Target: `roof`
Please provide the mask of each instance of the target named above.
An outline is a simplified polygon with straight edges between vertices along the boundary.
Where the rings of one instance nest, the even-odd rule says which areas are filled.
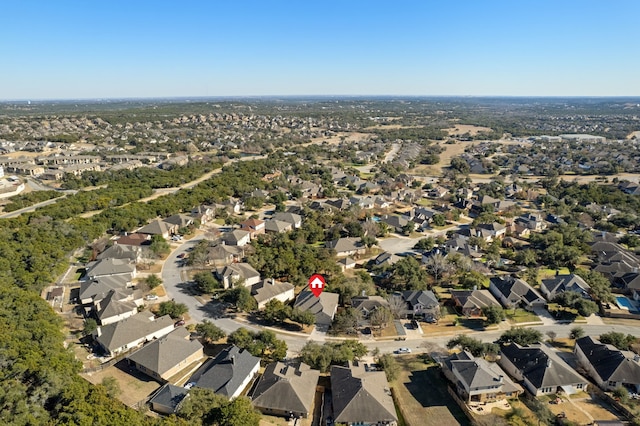
[[[273,219],[289,223],[295,225],[301,223],[302,219],[302,216],[294,213],[288,212],[278,212],[273,215]]]
[[[97,259],[105,259],[109,258],[120,259],[136,260],[139,255],[139,248],[134,246],[128,245],[122,245],[114,244],[105,250],[97,256]]]
[[[109,290],[105,296],[96,303],[96,316],[102,321],[106,319],[121,315],[126,313],[137,312],[137,305],[133,300],[133,291],[131,290],[127,291],[123,289],[117,289],[115,290]]]
[[[151,244],[150,243],[149,235],[144,234],[132,233],[134,234],[124,235],[117,239],[114,243],[116,245],[127,245],[138,246]]]
[[[263,224],[266,222],[261,220],[253,218],[250,218],[240,223],[241,227],[243,228],[247,227],[248,228],[258,229],[256,228]]]
[[[334,419],[336,423],[372,423],[397,421],[397,417],[389,386],[384,371],[365,371],[364,366],[350,363],[349,367],[331,366],[331,382]]]
[[[158,235],[162,235],[170,232],[174,225],[168,223],[159,219],[157,219],[139,229],[137,232],[143,234]]]
[[[285,282],[280,282],[273,279],[263,279],[260,283],[256,284],[251,287],[251,293],[259,305],[260,304],[289,291],[293,291],[294,287],[292,284]]]
[[[161,376],[165,373],[197,352],[202,350],[202,345],[196,340],[189,340],[190,333],[183,327],[178,327],[173,331],[166,335],[145,345],[145,346],[128,357],[128,359],[145,368],[156,373]]]
[[[177,410],[178,406],[187,395],[189,391],[183,387],[176,386],[169,383],[167,383],[159,389],[155,395],[150,399],[149,403],[159,405],[165,407],[169,407],[171,412],[175,412]]]
[[[262,376],[258,382],[252,395],[253,405],[257,407],[283,411],[289,411],[297,413],[311,413],[320,372],[312,369],[305,363],[299,362],[288,364],[281,362],[268,364]]]
[[[123,320],[103,326],[99,328],[100,336],[96,335],[96,340],[104,347],[112,351],[157,332],[169,326],[173,327],[174,322],[169,315],[154,319],[153,315],[147,312],[136,314]]]
[[[497,385],[502,384],[502,390],[507,393],[515,391],[522,391],[521,387],[513,382],[497,364],[488,362],[481,358],[476,358],[466,350],[452,355],[444,361],[444,367],[455,373],[465,389],[476,390],[484,388],[487,389]]]
[[[239,229],[236,229],[232,231],[227,233],[223,236],[224,240],[230,242],[235,242],[236,243],[247,237],[247,236],[251,234],[247,231]]]
[[[364,246],[362,243],[360,238],[354,237],[350,237],[348,238],[342,238],[328,242],[324,245],[328,248],[333,249],[338,253],[352,251],[356,251],[363,248]]]
[[[216,393],[229,397],[236,393],[245,380],[260,363],[260,358],[254,356],[244,349],[240,349],[236,346],[232,345],[219,353],[216,357],[209,360],[196,371],[189,380],[189,382],[195,382],[198,387],[211,389]]]
[[[504,277],[493,277],[489,280],[491,284],[490,289],[495,287],[495,291],[502,295],[512,304],[522,301],[528,304],[538,301],[544,301],[541,295],[523,280],[512,276],[508,276]]]
[[[238,275],[242,279],[248,280],[248,279],[260,276],[259,272],[254,269],[250,264],[246,263],[234,263],[217,269],[216,274],[221,277],[230,277],[234,275]]]
[[[97,295],[108,293],[110,290],[119,289],[124,289],[131,280],[131,276],[123,275],[115,275],[111,276],[100,276],[93,280],[80,282],[79,299],[84,300],[92,298]]]
[[[339,294],[323,291],[317,298],[310,290],[306,289],[301,291],[294,303],[294,308],[313,313],[316,317],[316,323],[330,323],[335,315],[339,300]]]
[[[500,306],[500,304],[488,290],[482,289],[480,290],[451,290],[451,294],[460,304],[464,308],[477,308],[481,309],[490,306]]]
[[[129,260],[123,259],[102,259],[88,263],[86,267],[86,277],[95,277],[108,275],[131,274],[135,271],[135,265],[129,262]]]
[[[193,217],[189,215],[183,214],[175,214],[163,220],[165,222],[171,225],[175,225],[181,227],[185,227],[193,223]]]
[[[267,220],[265,223],[265,229],[266,231],[275,232],[284,232],[291,229],[292,225],[291,223],[279,220],[271,219],[272,220]]]
[[[590,290],[590,286],[578,275],[574,274],[570,274],[566,275],[557,275],[553,278],[549,279],[543,279],[541,285],[541,289],[545,289],[552,297],[557,294],[567,291],[574,291],[580,293],[587,292]]]
[[[576,347],[579,347],[595,370],[602,381],[606,382],[610,381],[634,384],[640,384],[640,364],[634,360],[634,354],[630,353],[625,357],[625,353],[610,345],[604,344],[590,336],[586,336],[576,340]]]
[[[433,292],[429,290],[430,291],[404,291],[402,294],[402,298],[412,307],[418,304],[422,304],[426,308],[433,308],[439,305],[438,299]]]
[[[545,345],[534,345],[523,347],[515,343],[501,347],[501,356],[510,361],[517,369],[522,371],[523,376],[527,378],[535,388],[567,386],[579,383],[587,383],[588,381],[574,370],[553,351]]]
[[[380,296],[356,296],[351,299],[351,303],[352,307],[358,310],[365,310],[369,312],[374,310],[379,307],[389,307],[389,302],[384,298]]]

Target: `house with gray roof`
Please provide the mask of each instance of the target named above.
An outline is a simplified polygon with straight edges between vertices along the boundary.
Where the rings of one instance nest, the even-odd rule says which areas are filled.
[[[612,391],[620,387],[626,387],[631,393],[636,393],[640,392],[640,357],[634,353],[629,351],[621,351],[611,345],[602,343],[598,340],[590,336],[586,336],[576,340],[574,350],[578,363],[598,385],[602,389],[606,391]]]
[[[282,362],[275,362],[266,366],[265,370],[254,389],[251,397],[254,407],[266,415],[300,418],[307,418],[313,410],[314,399],[320,371],[311,369],[306,363],[296,362],[287,364]]]
[[[541,308],[546,305],[546,301],[539,293],[523,280],[512,276],[497,276],[490,279],[489,291],[497,298],[504,307],[509,308],[520,306],[528,310],[532,310],[536,308]]]
[[[126,275],[135,278],[136,274],[136,265],[127,260],[123,259],[116,259],[108,258],[90,262],[86,266],[86,270],[84,278],[85,280],[89,279],[90,280],[105,276],[122,275]]]
[[[274,219],[270,219],[265,222],[265,232],[270,233],[281,233],[289,231],[293,229],[293,224],[283,221]]]
[[[189,226],[193,225],[194,221],[193,217],[189,215],[185,214],[175,214],[162,220],[166,223],[172,225],[177,226],[176,232],[178,232],[180,228],[185,228]]]
[[[79,296],[78,298],[81,304],[88,304],[93,302],[97,295],[105,295],[112,290],[122,290],[132,286],[132,279],[130,275],[115,275],[111,276],[102,276],[92,280],[87,281],[83,281],[80,283]]]
[[[275,299],[285,303],[294,299],[295,295],[294,291],[295,287],[291,284],[287,282],[279,282],[272,278],[265,279],[251,287],[251,294],[257,302],[258,309],[262,309],[270,301]]]
[[[225,233],[223,236],[224,243],[230,245],[235,246],[239,246],[241,247],[249,244],[251,235],[249,231],[238,229],[233,230],[233,231]]]
[[[330,241],[325,243],[325,247],[331,249],[335,250],[337,256],[353,256],[357,254],[364,254],[366,250],[366,246],[362,243],[361,238],[353,237],[348,237],[346,238],[340,238],[336,240]]]
[[[551,348],[544,344],[522,346],[512,343],[501,347],[499,365],[515,379],[522,382],[523,387],[536,396],[563,392],[569,395],[587,390],[588,381],[574,370]]]
[[[351,299],[351,306],[362,314],[362,318],[367,319],[371,313],[377,309],[381,308],[389,308],[389,302],[384,298],[380,296],[368,296],[365,295],[361,296],[356,296]]]
[[[410,316],[413,318],[420,318],[424,317],[439,318],[440,314],[440,309],[439,302],[435,294],[431,290],[425,291],[406,291],[402,292],[402,298],[407,305],[405,316]]]
[[[249,263],[233,263],[226,266],[218,268],[215,273],[216,276],[220,281],[225,289],[233,287],[239,282],[243,282],[244,287],[249,287],[259,283],[260,281],[260,275]]]
[[[143,234],[154,235],[159,235],[166,239],[167,239],[172,235],[178,233],[179,226],[174,224],[168,223],[161,219],[157,219],[138,229],[137,233]]]
[[[179,408],[181,403],[188,395],[189,391],[183,387],[174,385],[167,383],[156,392],[149,401],[152,410],[158,413],[169,415],[174,414]]]
[[[201,366],[190,378],[188,382],[194,382],[196,387],[211,389],[216,393],[232,399],[240,395],[248,386],[259,371],[260,365],[260,358],[253,356],[247,351],[233,345],[221,351],[215,358],[210,359]]]
[[[96,257],[98,261],[99,260],[111,258],[114,259],[120,259],[127,260],[132,263],[138,262],[140,260],[142,251],[140,246],[121,245],[115,244],[106,249]]]
[[[294,304],[294,308],[298,308],[302,311],[307,311],[313,313],[316,318],[316,326],[320,328],[328,328],[331,324],[336,313],[339,300],[339,294],[323,291],[317,298],[310,290],[306,289],[301,291]]]
[[[495,306],[500,307],[501,305],[491,293],[489,290],[483,289],[477,289],[473,290],[450,290],[451,297],[455,305],[462,315],[469,317],[480,317],[484,315],[482,309],[486,307]]]
[[[273,215],[272,219],[289,223],[296,229],[301,227],[302,221],[302,216],[298,214],[289,212],[278,212]]]
[[[190,340],[190,333],[183,327],[178,327],[173,331],[162,337],[146,344],[140,349],[127,357],[129,364],[145,374],[163,383],[186,367],[204,357],[203,347],[198,340]]]
[[[548,279],[543,279],[540,288],[542,294],[550,301],[554,299],[558,295],[566,291],[570,291],[578,293],[587,299],[589,296],[590,287],[578,274],[566,274],[564,275],[556,275],[555,277]]]
[[[101,294],[94,296],[94,311],[100,325],[107,325],[135,315],[138,311],[138,307],[143,305],[142,295],[139,290],[125,289],[116,289],[114,290],[109,290],[106,294],[102,295]]]
[[[524,391],[520,385],[514,383],[502,369],[495,363],[491,363],[481,358],[476,358],[466,350],[452,355],[444,360],[442,364],[442,370],[446,378],[452,382],[458,395],[466,402],[472,405],[512,398],[516,398]]]
[[[331,367],[331,378],[332,400],[335,423],[366,425],[384,425],[395,426],[398,420],[386,375],[383,371],[367,371],[362,363],[349,362],[347,367],[335,365]]]
[[[136,348],[145,342],[162,337],[170,332],[174,330],[174,322],[169,315],[157,318],[150,312],[142,312],[123,320],[103,326],[99,326],[93,334],[95,340],[99,345],[108,355],[113,356],[130,350]]]
[[[244,256],[244,250],[242,247],[221,244],[207,248],[207,265],[221,267],[229,265],[240,261]]]

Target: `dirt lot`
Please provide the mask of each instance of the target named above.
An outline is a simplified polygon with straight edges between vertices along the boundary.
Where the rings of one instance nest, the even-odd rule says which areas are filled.
[[[446,381],[441,377],[439,368],[434,364],[425,364],[417,355],[396,357],[402,368],[400,375],[392,384],[398,406],[408,426],[453,426],[470,424],[467,418],[449,395],[446,388]]]
[[[481,132],[490,132],[493,130],[489,128],[471,125],[456,124],[453,128],[442,129],[450,134],[448,135],[460,135],[468,133],[472,136],[474,136]]]
[[[144,399],[153,392],[160,387],[160,384],[149,377],[132,369],[127,366],[126,361],[120,361],[115,365],[98,372],[83,374],[80,375],[94,384],[100,384],[104,377],[114,377],[117,381],[121,391],[118,397],[124,404],[131,406]]]

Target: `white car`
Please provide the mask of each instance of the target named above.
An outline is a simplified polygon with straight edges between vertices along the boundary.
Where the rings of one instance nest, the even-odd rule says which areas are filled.
[[[395,351],[395,353],[400,354],[406,354],[411,353],[411,349],[410,348],[402,347]]]
[[[144,298],[149,301],[153,300],[157,300],[158,298],[158,296],[154,294],[149,294]]]

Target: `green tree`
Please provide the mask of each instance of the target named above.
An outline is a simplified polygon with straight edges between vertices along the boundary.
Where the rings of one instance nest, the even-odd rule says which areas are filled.
[[[277,321],[282,322],[290,318],[292,312],[291,307],[284,305],[282,301],[276,299],[272,299],[266,303],[264,308],[261,312],[263,317],[266,321],[273,322]]]
[[[539,343],[542,339],[542,335],[540,331],[534,329],[528,328],[516,327],[506,331],[502,334],[498,340],[498,343],[502,344],[507,343],[516,343],[524,346],[532,344]]]
[[[169,301],[161,302],[158,308],[157,315],[159,316],[170,315],[174,319],[182,318],[181,317],[188,312],[188,308],[185,304],[176,302],[172,300],[173,301]]]
[[[92,334],[97,328],[97,323],[95,319],[91,318],[87,318],[84,322],[83,332],[84,336]]]
[[[630,334],[625,335],[624,333],[616,332],[612,332],[601,334],[599,337],[600,342],[606,344],[610,344],[614,346],[620,350],[629,350],[631,345],[637,341],[636,337]]]
[[[479,357],[488,354],[496,354],[500,351],[498,345],[491,343],[484,343],[477,339],[464,335],[458,335],[458,336],[448,341],[446,346],[450,349],[457,347],[463,350],[467,350],[474,356]]]
[[[575,273],[584,279],[586,283],[590,285],[590,293],[593,299],[602,303],[611,303],[614,301],[614,297],[611,291],[611,285],[605,276],[596,271],[579,268],[574,271]]]
[[[482,308],[483,315],[486,317],[487,324],[497,324],[506,318],[506,314],[502,308],[498,306],[488,306]]]
[[[198,291],[205,294],[211,294],[222,287],[219,281],[215,278],[211,272],[200,272],[195,274],[193,278]]]
[[[420,239],[414,246],[413,249],[417,250],[428,251],[432,250],[433,249],[435,245],[435,241],[433,237],[428,237]]]
[[[303,311],[297,308],[293,308],[291,312],[291,320],[295,322],[304,326],[311,326],[316,322],[316,318],[314,314],[309,311]]]
[[[446,219],[444,215],[440,214],[434,214],[432,218],[432,223],[436,226],[437,226],[441,227],[446,225]]]
[[[151,289],[153,289],[157,287],[163,283],[162,279],[155,274],[152,274],[145,278],[145,282],[147,286]]]
[[[374,358],[376,362],[382,369],[385,373],[388,381],[391,382],[395,380],[400,372],[401,369],[394,356],[390,354],[384,354],[380,356],[375,358]]]
[[[261,415],[253,406],[249,398],[245,396],[241,396],[234,399],[214,410],[215,414],[215,423],[222,426],[259,426]]]
[[[157,257],[160,257],[170,252],[170,247],[166,240],[160,235],[153,235],[151,239],[151,243],[149,247],[150,251]]]
[[[270,362],[279,361],[286,357],[287,347],[286,343],[282,340],[277,339],[275,333],[269,330],[264,330],[257,332],[251,332],[242,327],[228,335],[228,342],[248,351],[253,355],[261,358],[265,362]]]
[[[224,300],[235,305],[238,310],[245,312],[250,312],[257,309],[257,303],[251,294],[250,290],[246,287],[242,286],[237,286],[227,291],[224,296]]]
[[[579,326],[577,326],[570,329],[570,338],[575,340],[579,339],[585,335],[585,332],[583,328]]]
[[[353,308],[347,308],[335,314],[331,327],[331,331],[334,333],[342,333],[353,334],[357,332],[358,323],[361,318],[361,315],[359,311]]]
[[[355,359],[359,359],[368,353],[366,346],[359,342],[354,340],[346,340],[342,342],[327,342],[322,345],[312,341],[307,342],[300,352],[301,359],[307,364],[324,372],[328,371],[331,364],[342,364],[348,361],[352,361]]]
[[[102,379],[101,384],[106,390],[108,397],[115,398],[121,394],[121,389],[118,382],[115,378],[111,376],[107,376]]]
[[[223,338],[226,336],[226,333],[220,328],[212,322],[207,320],[203,320],[203,322],[196,325],[195,329],[197,333],[201,335],[203,339],[206,343],[210,344]]]

